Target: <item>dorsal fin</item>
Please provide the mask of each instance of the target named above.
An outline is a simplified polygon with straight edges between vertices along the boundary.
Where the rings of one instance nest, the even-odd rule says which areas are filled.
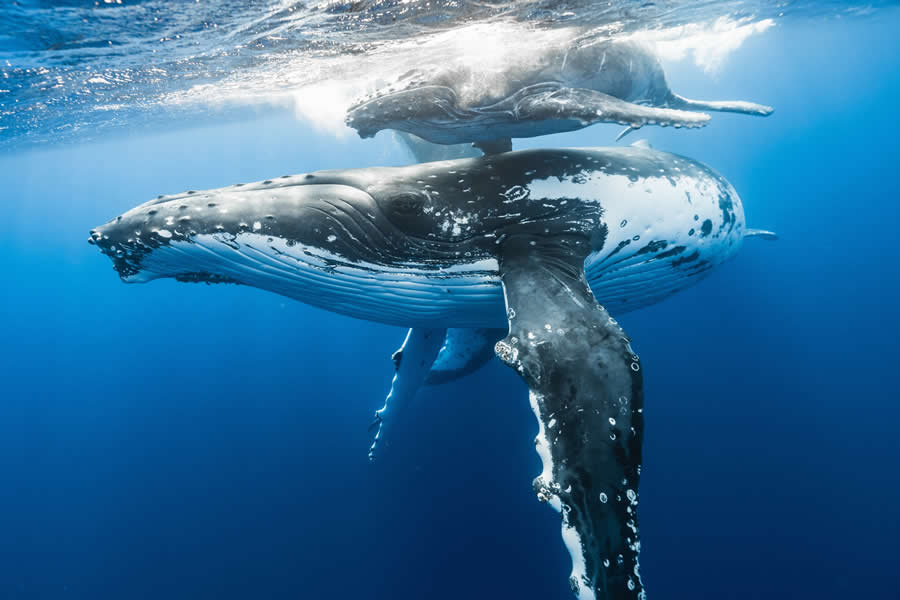
[[[631,144],[632,147],[640,148],[645,149],[652,149],[652,146],[647,139],[639,139]]]

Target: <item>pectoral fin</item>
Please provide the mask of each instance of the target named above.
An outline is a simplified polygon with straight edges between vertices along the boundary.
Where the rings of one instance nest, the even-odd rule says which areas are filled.
[[[418,390],[423,384],[444,342],[446,329],[414,328],[410,329],[401,348],[394,353],[395,374],[384,406],[375,413],[375,418],[370,428],[377,430],[368,456],[373,461],[377,454],[384,449],[385,441],[396,422],[396,413],[402,413],[413,400]]]
[[[638,565],[640,545],[636,515],[643,429],[641,365],[625,333],[594,298],[584,276],[583,261],[588,252],[587,240],[521,238],[509,238],[501,248],[500,269],[509,319],[509,334],[495,346],[499,357],[520,374],[530,388],[531,405],[540,423],[536,446],[543,462],[543,473],[533,481],[538,498],[561,511],[563,536],[574,563],[569,584],[579,600],[616,600],[645,598]]]
[[[565,87],[554,84],[538,84],[523,89],[501,103],[477,110],[482,116],[492,111],[507,112],[517,120],[538,122],[553,121],[570,121],[582,127],[598,123],[618,123],[637,129],[645,125],[684,127],[703,127],[711,118],[704,113],[641,105],[628,102],[607,94],[588,89]]]
[[[421,329],[410,329],[401,348],[394,353],[395,374],[384,406],[376,412],[369,430],[376,432],[369,454],[371,461],[384,451],[399,414],[403,414],[411,403],[422,386],[448,383],[472,373],[483,366],[494,357],[494,343],[506,334],[506,330],[494,329]]]

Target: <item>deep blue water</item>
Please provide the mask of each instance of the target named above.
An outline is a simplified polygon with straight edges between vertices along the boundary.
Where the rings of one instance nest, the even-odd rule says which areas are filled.
[[[522,382],[496,361],[470,378],[422,393],[397,435],[392,460],[369,465],[367,426],[392,378],[391,356],[404,331],[335,315],[253,289],[160,282],[124,286],[86,237],[90,228],[159,193],[208,188],[323,168],[401,164],[409,159],[388,137],[334,139],[285,112],[261,111],[256,117],[200,126],[177,122],[154,133],[120,130],[101,141],[8,151],[0,160],[2,186],[0,411],[0,599],[363,598],[373,599],[568,598],[569,558],[560,540],[558,514],[536,501],[530,483],[540,469],[532,441],[537,429]],[[704,131],[644,130],[632,136],[706,162],[728,177],[743,198],[750,226],[776,230],[782,238],[773,244],[749,239],[740,254],[702,283],[656,306],[620,317],[645,366],[647,436],[641,493],[642,573],[651,599],[900,598],[900,452],[897,384],[900,288],[898,161],[900,74],[900,12],[885,9],[874,16],[849,19],[785,19],[732,54],[721,73],[712,78],[688,63],[666,64],[673,89],[692,98],[751,98],[777,107],[768,120],[718,114]],[[610,144],[618,127],[594,127],[574,133],[524,141],[516,147]]]

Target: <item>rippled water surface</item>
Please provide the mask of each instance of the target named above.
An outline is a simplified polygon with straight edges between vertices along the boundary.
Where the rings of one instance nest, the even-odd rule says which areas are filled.
[[[333,127],[341,122],[342,110],[355,95],[424,61],[480,60],[510,52],[535,52],[545,43],[566,35],[584,41],[611,35],[643,35],[685,46],[678,51],[695,50],[712,36],[741,38],[776,18],[843,18],[871,13],[888,2],[853,5],[837,2],[759,2],[738,0],[637,2],[542,1],[388,0],[349,2],[174,2],[127,0],[44,2],[23,0],[0,4],[0,145],[5,148],[73,139],[92,139],[111,127],[150,125],[186,117],[198,118],[261,105],[287,106]]]

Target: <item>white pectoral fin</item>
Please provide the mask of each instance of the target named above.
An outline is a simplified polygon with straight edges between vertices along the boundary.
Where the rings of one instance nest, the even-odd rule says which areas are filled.
[[[395,373],[384,406],[375,413],[375,419],[369,429],[377,430],[368,456],[372,461],[385,446],[385,439],[390,435],[390,431],[396,423],[398,413],[402,413],[415,397],[416,393],[424,383],[429,372],[444,343],[447,330],[440,328],[412,328],[408,332],[403,345],[394,354]]]

